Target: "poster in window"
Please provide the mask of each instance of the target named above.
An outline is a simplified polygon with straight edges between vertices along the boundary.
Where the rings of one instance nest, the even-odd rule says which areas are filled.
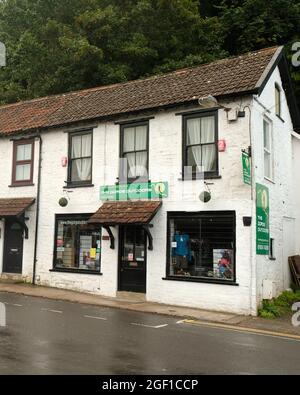
[[[213,252],[213,259],[214,277],[222,279],[232,280],[233,278],[233,250],[231,249],[214,249]]]

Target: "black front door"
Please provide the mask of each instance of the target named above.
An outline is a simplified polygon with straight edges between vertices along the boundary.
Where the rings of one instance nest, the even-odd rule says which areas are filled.
[[[123,291],[146,293],[146,234],[144,230],[141,226],[126,226],[120,228],[120,252],[119,275],[119,290]]]
[[[4,252],[4,259],[3,272],[9,273],[13,273],[22,274],[23,249],[23,231],[22,227],[19,223],[9,219],[5,221],[5,229]]]

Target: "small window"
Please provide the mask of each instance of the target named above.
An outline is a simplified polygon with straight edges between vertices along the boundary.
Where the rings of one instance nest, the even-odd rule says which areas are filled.
[[[130,182],[139,179],[143,179],[148,182],[148,122],[146,123],[138,123],[130,125],[126,125],[121,126],[121,157],[126,160],[126,166],[122,165],[127,168],[121,168],[122,179],[125,178]]]
[[[275,112],[277,116],[281,117],[281,90],[279,86],[280,85],[275,84]]]
[[[87,184],[91,184],[92,180],[92,131],[87,131],[89,132],[71,133],[69,139],[69,148],[70,152],[69,157],[69,171],[68,184],[76,185]]]
[[[183,154],[184,164],[183,175],[188,173],[186,167],[191,168],[193,175],[203,172],[208,175],[214,175],[218,173],[218,161],[217,138],[217,113],[212,113],[214,114],[208,113],[199,115],[185,116],[183,121],[184,129],[184,152]]]
[[[24,140],[22,141],[18,141],[14,142],[13,155],[13,167],[12,184],[15,186],[32,184],[33,180],[34,146],[34,140]]]
[[[168,232],[169,236],[168,245],[168,260],[167,277],[178,277],[181,279],[207,279],[225,281],[235,281],[235,213],[231,211],[226,212],[217,212],[173,213],[169,213],[168,218]]]
[[[270,238],[270,243],[269,258],[270,260],[274,260],[276,259],[275,256],[275,252],[274,248],[275,242],[273,238]]]
[[[273,156],[272,135],[272,126],[270,122],[265,119],[263,121],[263,127],[264,149],[264,177],[270,180],[273,180]]]
[[[54,269],[76,270],[93,271],[100,272],[101,250],[101,227],[98,228],[88,225],[88,220],[89,216],[84,215],[80,216],[58,216],[56,218],[56,235],[54,255]]]

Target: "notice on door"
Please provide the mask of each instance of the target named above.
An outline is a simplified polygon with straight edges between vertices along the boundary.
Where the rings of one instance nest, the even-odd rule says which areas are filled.
[[[270,237],[269,224],[269,217],[270,213],[269,206],[269,191],[267,187],[260,184],[256,184],[256,253],[259,255],[269,255],[269,241]]]

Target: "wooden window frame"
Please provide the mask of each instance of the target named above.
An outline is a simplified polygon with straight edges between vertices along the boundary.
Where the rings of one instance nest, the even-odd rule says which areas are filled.
[[[68,135],[68,170],[67,187],[71,187],[90,186],[92,185],[93,175],[93,130],[91,129],[85,129],[87,130],[82,130],[70,132]],[[91,156],[85,157],[72,158],[72,141],[73,137],[79,136],[83,136],[84,135],[91,135]],[[72,181],[72,162],[76,160],[88,159],[89,157],[91,160],[91,179],[87,181]]]
[[[35,141],[34,139],[30,139],[26,140],[22,140],[14,141],[13,144],[13,161],[12,178],[12,182],[11,186],[29,186],[33,185],[34,165],[34,151]],[[17,161],[17,148],[22,145],[31,145],[31,159],[29,160]],[[18,165],[30,165],[30,178],[27,180],[16,180],[16,170]]]
[[[146,152],[147,154],[147,176],[144,181],[144,182],[148,182],[149,176],[149,125],[149,121],[147,120],[145,121],[139,121],[130,123],[122,124],[120,126],[120,158],[124,159],[126,154],[142,152]],[[139,126],[146,126],[147,130],[146,145],[146,150],[144,150],[124,151],[124,130],[128,128],[138,127]],[[128,183],[132,183],[138,180],[142,180],[144,178],[140,176],[131,178],[128,177],[128,166],[127,168],[127,173],[126,175]],[[121,166],[119,172],[121,177]]]
[[[182,129],[183,127],[182,136],[182,179],[189,179],[184,171],[186,166],[188,166],[187,161],[188,157],[187,152],[189,147],[195,146],[215,145],[216,155],[216,169],[212,171],[204,171],[204,178],[217,177],[219,176],[219,163],[218,140],[218,110],[208,111],[203,112],[199,112],[185,115],[182,116],[183,124]],[[209,116],[213,116],[215,120],[215,134],[214,143],[210,143],[191,145],[187,145],[187,124],[188,120],[193,119],[209,117]],[[192,173],[192,179],[197,179],[200,174],[200,172],[193,170]]]

